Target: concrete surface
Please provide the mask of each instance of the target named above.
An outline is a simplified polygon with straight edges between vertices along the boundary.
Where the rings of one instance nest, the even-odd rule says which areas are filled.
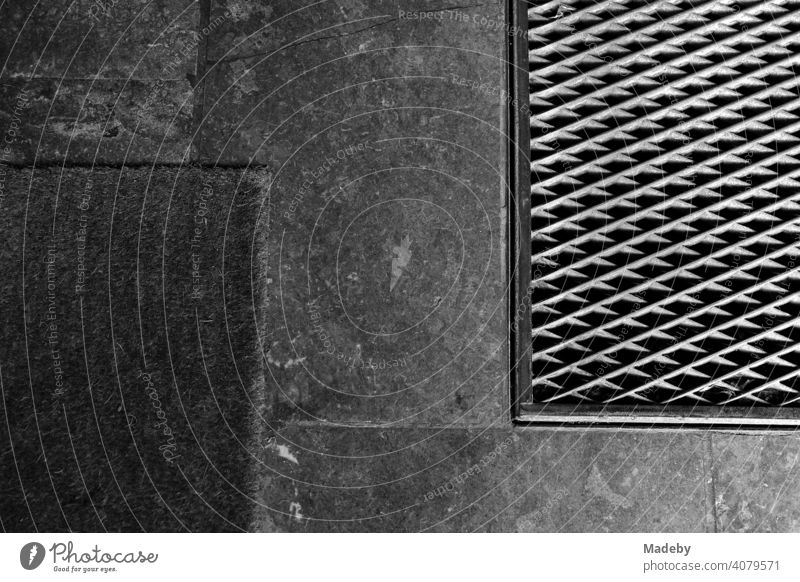
[[[3,35],[0,41],[2,105],[0,109],[0,126],[4,129],[13,123],[16,102],[23,96],[27,106],[21,108],[14,146],[3,159],[14,164],[106,164],[177,163],[191,158],[193,89],[197,53],[204,37],[198,33],[199,12],[197,3],[189,0],[140,2],[58,0],[54,2],[24,2],[4,3],[0,8]]]
[[[524,429],[513,427],[509,416],[505,260],[506,149],[503,52],[507,36],[488,22],[502,20],[504,3],[496,1],[455,9],[462,17],[416,20],[398,16],[432,3],[234,0],[179,4],[137,1],[107,11],[92,30],[90,56],[77,49],[74,31],[87,26],[88,3],[73,3],[64,22],[64,1],[25,26],[33,1],[5,8],[2,28],[19,39],[12,49],[4,39],[0,133],[16,131],[0,175],[2,289],[2,417],[11,430],[0,433],[2,527],[7,530],[510,531],[787,531],[797,529],[797,438],[685,432]],[[47,316],[54,296],[63,387],[57,394]],[[154,389],[175,437],[174,448],[157,427]],[[77,292],[79,240],[86,223],[85,288]],[[58,267],[52,290],[46,268],[52,239]],[[91,181],[88,223],[81,219],[81,203]],[[170,463],[162,451],[178,449],[182,458]],[[31,105],[16,105],[26,86]],[[141,99],[158,90],[144,114]]]
[[[144,531],[247,530],[254,458],[250,452],[259,432],[251,417],[264,409],[263,370],[258,359],[254,290],[259,284],[250,280],[252,213],[262,195],[257,183],[244,182],[240,171],[203,172],[193,169],[62,169],[8,170],[2,180],[13,203],[3,205],[0,254],[3,270],[0,318],[4,340],[0,345],[3,433],[0,460],[3,526],[10,530]]]

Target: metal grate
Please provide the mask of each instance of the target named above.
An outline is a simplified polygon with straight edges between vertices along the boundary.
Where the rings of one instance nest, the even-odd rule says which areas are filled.
[[[800,63],[800,0],[744,1],[559,0],[537,4],[528,9],[531,119],[532,388],[522,396],[527,403],[717,407],[800,407],[800,85],[793,68]]]

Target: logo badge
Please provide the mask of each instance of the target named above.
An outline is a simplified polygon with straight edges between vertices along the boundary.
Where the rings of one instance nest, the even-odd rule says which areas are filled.
[[[20,552],[20,562],[23,568],[27,570],[33,570],[40,566],[45,557],[45,549],[42,544],[35,542],[30,542],[23,546]]]

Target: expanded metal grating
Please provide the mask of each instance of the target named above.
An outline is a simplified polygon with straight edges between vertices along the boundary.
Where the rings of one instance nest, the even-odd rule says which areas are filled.
[[[531,403],[784,407],[800,407],[800,84],[794,67],[800,64],[800,0],[746,1],[560,0],[540,3],[528,9],[531,111],[532,319],[532,390],[524,397]]]

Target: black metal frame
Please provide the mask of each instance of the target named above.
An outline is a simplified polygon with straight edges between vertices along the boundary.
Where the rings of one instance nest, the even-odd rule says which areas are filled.
[[[733,430],[755,430],[759,429],[782,430],[795,430],[800,428],[800,409],[793,408],[761,407],[667,406],[648,405],[636,406],[601,405],[595,404],[578,404],[573,406],[561,404],[521,404],[517,408],[514,422],[524,425],[580,425],[584,426],[597,425],[617,427],[633,426],[662,427],[672,427],[689,426],[695,428],[713,428]]]
[[[508,320],[510,345],[509,355],[511,395],[511,412],[513,420],[519,417],[521,403],[530,400],[532,371],[531,344],[531,316],[529,290],[531,278],[531,240],[530,211],[531,207],[530,190],[531,181],[530,162],[530,119],[520,104],[529,102],[528,51],[527,37],[518,32],[528,28],[527,10],[528,2],[521,0],[507,0],[507,15],[511,26],[506,49],[507,67],[507,92],[513,98],[508,100],[508,159],[511,164],[509,175],[509,194],[507,199],[508,225],[508,280],[510,284]]]
[[[646,405],[638,406],[603,405],[589,403],[573,405],[558,403],[532,404],[532,358],[530,353],[532,328],[529,289],[531,278],[531,237],[530,214],[531,210],[530,119],[518,105],[529,101],[529,67],[527,38],[518,33],[528,27],[527,9],[529,2],[525,0],[508,0],[507,13],[510,30],[507,46],[507,70],[509,99],[508,118],[509,145],[507,154],[510,162],[508,209],[508,275],[511,289],[508,314],[510,346],[509,356],[511,393],[511,417],[516,424],[527,426],[547,426],[558,425],[581,426],[671,428],[682,426],[735,430],[769,429],[774,430],[795,430],[800,428],[800,408],[757,407],[669,406]]]

